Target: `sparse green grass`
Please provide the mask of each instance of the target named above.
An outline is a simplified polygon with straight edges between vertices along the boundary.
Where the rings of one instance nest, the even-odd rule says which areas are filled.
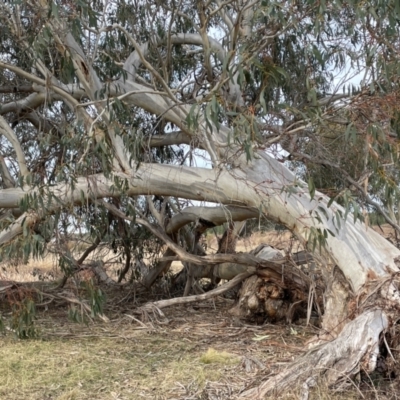
[[[207,381],[217,381],[223,374],[222,366],[232,364],[232,354],[215,352],[212,357],[220,361],[205,364],[203,351],[192,343],[178,338],[172,339],[157,334],[140,331],[131,331],[126,339],[119,337],[91,337],[87,334],[69,339],[54,337],[43,340],[17,340],[11,336],[0,338],[0,399],[55,399],[64,400],[124,398],[128,399],[145,398],[171,398],[181,390],[179,384],[192,383],[198,388],[203,387]]]
[[[39,322],[42,339],[18,340],[10,333],[0,337],[0,400],[76,400],[137,399],[176,400],[210,398],[218,400],[233,399],[248,385],[259,384],[267,376],[277,371],[282,365],[300,354],[301,350],[291,354],[286,348],[287,342],[300,348],[311,332],[301,327],[296,328],[301,334],[292,336],[288,327],[268,326],[262,330],[269,337],[282,338],[282,347],[253,340],[255,334],[252,329],[239,334],[241,328],[230,327],[214,321],[221,320],[221,314],[200,312],[190,315],[190,319],[186,319],[189,309],[182,308],[175,311],[176,322],[146,330],[124,318],[118,318],[108,324],[96,321],[88,325],[72,323],[60,314],[41,318]],[[354,400],[360,398],[360,392],[352,385],[347,392],[335,393],[322,384],[310,391],[310,400]],[[244,361],[248,356],[257,359],[265,366],[264,370],[245,371]],[[388,400],[397,398],[377,392],[373,387],[363,393],[366,399]],[[299,393],[289,391],[276,398],[299,399]],[[396,385],[391,392],[396,394]]]
[[[225,351],[218,351],[212,348],[209,348],[205,354],[204,354],[200,357],[200,361],[205,364],[213,364],[230,365],[234,365],[239,363],[240,362],[240,358],[232,354]]]

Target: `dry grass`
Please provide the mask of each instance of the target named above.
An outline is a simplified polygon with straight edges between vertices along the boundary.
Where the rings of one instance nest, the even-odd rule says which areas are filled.
[[[237,364],[240,362],[240,358],[232,354],[225,351],[218,351],[212,348],[209,348],[206,353],[205,353],[200,357],[200,361],[205,364],[212,364],[233,365]]]
[[[33,282],[39,279],[50,280],[61,278],[61,273],[57,266],[57,260],[56,256],[52,254],[48,254],[44,259],[31,259],[25,264],[21,264],[17,266],[11,266],[4,263],[0,265],[0,280],[23,282]],[[292,249],[293,253],[302,249],[297,241],[293,239],[292,235],[289,231],[280,232],[272,231],[270,232],[257,232],[249,237],[239,239],[236,248],[237,252],[248,252],[255,248],[261,243],[265,243],[284,250]],[[117,262],[117,257],[111,252],[103,249],[94,253],[86,259],[88,262],[100,259],[108,264],[107,271],[111,277],[116,278],[117,272],[123,265]],[[217,251],[218,247],[217,240],[214,235],[209,235],[206,239],[208,253],[213,253]],[[174,261],[171,266],[171,271],[176,274],[183,267],[181,261]]]
[[[233,398],[251,382],[260,373],[271,372],[272,361],[283,363],[290,361],[293,355],[300,352],[304,342],[313,332],[299,326],[299,335],[294,335],[285,327],[268,326],[260,327],[235,324],[226,312],[231,303],[225,300],[217,300],[217,305],[213,302],[203,303],[196,309],[189,307],[177,307],[166,312],[166,319],[161,325],[154,322],[147,322],[148,330],[130,318],[120,314],[108,324],[97,322],[86,325],[75,324],[67,320],[64,313],[54,310],[40,315],[38,325],[41,330],[41,339],[22,341],[18,340],[10,333],[0,339],[0,399],[65,399],[194,399],[207,398],[224,399]],[[252,340],[265,333],[270,337],[280,337],[277,347],[275,342]],[[253,360],[250,364],[245,360]]]
[[[205,383],[220,376],[218,368],[205,367],[200,361],[199,355],[193,350],[194,346],[190,342],[137,332],[129,332],[129,338],[119,337],[109,337],[100,335],[92,337],[87,333],[82,336],[72,337],[67,339],[53,338],[41,341],[18,342],[9,338],[4,340],[0,353],[2,361],[0,368],[0,399],[94,399],[123,398],[169,398],[181,390],[177,386],[179,382],[194,382],[197,387],[204,387]]]
[[[215,302],[205,302],[193,307],[189,306],[174,307],[165,311],[165,318],[158,323],[154,320],[146,323],[147,328],[126,315],[130,308],[127,304],[118,311],[109,309],[107,314],[113,319],[108,324],[96,321],[87,325],[69,322],[61,310],[50,310],[41,314],[38,322],[41,332],[41,339],[19,341],[10,333],[0,338],[0,398],[10,400],[64,400],[149,399],[168,400],[211,399],[218,400],[235,399],[245,388],[259,384],[265,377],[276,373],[304,351],[305,345],[316,332],[311,327],[275,325],[251,326],[232,319],[227,312],[232,302],[216,298]],[[341,400],[360,399],[359,392],[352,387],[349,391],[335,394],[320,384],[312,393],[311,399]],[[366,398],[383,399],[391,398],[370,389]],[[299,399],[299,393],[287,393],[277,399]]]
[[[104,313],[112,320],[108,324],[97,321],[91,322],[87,325],[74,323],[68,320],[66,309],[52,308],[40,312],[37,324],[40,330],[40,339],[21,341],[16,339],[11,332],[0,337],[0,399],[17,400],[144,399],[172,400],[207,399],[221,400],[235,399],[243,389],[259,384],[267,376],[273,375],[304,352],[306,343],[318,332],[312,327],[275,325],[253,326],[244,324],[231,318],[227,311],[232,305],[232,301],[220,298],[194,305],[172,307],[165,310],[165,318],[161,320],[154,318],[144,325],[129,317],[132,308],[142,301],[134,296],[128,297],[120,291],[116,294],[125,301],[109,301]],[[285,249],[292,247],[294,252],[299,250],[298,244],[286,232],[280,236],[276,234],[257,234],[239,242],[237,251],[248,251],[263,242]],[[54,269],[54,260],[47,259],[39,265],[33,261],[16,269],[8,269],[0,273],[0,280],[33,281],[38,279],[31,274],[33,268]],[[361,399],[360,392],[351,386],[348,392],[334,393],[320,384],[311,394],[311,399],[342,400]],[[379,392],[371,385],[362,393],[365,398],[383,399],[397,399],[396,392]],[[301,393],[288,393],[277,398],[298,399]],[[210,240],[209,249],[217,244]]]

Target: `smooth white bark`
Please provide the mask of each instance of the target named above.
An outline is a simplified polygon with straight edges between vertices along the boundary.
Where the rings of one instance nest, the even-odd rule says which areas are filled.
[[[243,221],[252,218],[256,218],[260,216],[259,212],[255,209],[250,209],[243,207],[234,207],[230,206],[224,207],[203,207],[199,206],[197,207],[188,207],[172,217],[166,228],[166,233],[171,233],[176,231],[188,223],[198,221],[199,219],[207,221],[216,225],[220,225],[226,222],[235,221]]]
[[[355,292],[369,280],[378,278],[398,270],[394,259],[400,256],[400,251],[376,232],[359,222],[354,223],[351,215],[345,220],[341,219],[341,229],[337,231],[332,220],[337,209],[344,210],[335,203],[328,209],[327,205],[329,198],[317,192],[311,201],[306,184],[298,181],[287,167],[264,153],[260,152],[257,159],[247,166],[233,171],[152,164],[142,164],[138,170],[129,174],[116,174],[121,178],[127,178],[129,185],[128,195],[137,195],[150,194],[181,197],[196,200],[201,200],[228,205],[244,206],[259,210],[270,218],[283,224],[293,231],[301,239],[306,243],[310,228],[330,229],[336,236],[328,235],[326,241],[326,254],[329,254],[345,275]],[[73,191],[69,185],[62,184],[49,189],[63,204],[79,204],[83,198],[90,199],[109,197],[118,195],[113,188],[113,182],[100,175],[95,175],[88,178],[79,178]],[[0,208],[16,208],[23,196],[31,192],[19,188],[2,190],[0,194]],[[319,207],[323,208],[328,218],[320,211],[322,224],[311,214]],[[50,212],[60,206],[58,202],[52,201],[46,211]],[[14,225],[11,229],[18,235],[22,230]],[[296,183],[296,193],[289,193]],[[3,232],[0,236],[0,243],[3,243]],[[5,236],[10,240],[10,233]]]
[[[0,115],[0,134],[4,135],[8,140],[11,144],[16,154],[17,159],[20,171],[20,175],[23,177],[27,177],[29,174],[25,158],[25,155],[23,151],[20,143],[15,133],[8,124],[6,120]]]
[[[307,185],[303,182],[298,181],[290,170],[283,164],[263,153],[258,153],[259,158],[255,159],[244,175],[259,197],[264,195],[266,204],[262,207],[268,215],[288,227],[300,238],[306,242],[310,234],[310,228],[328,229],[336,235],[327,235],[325,254],[331,256],[334,263],[338,265],[350,283],[354,291],[358,291],[363,284],[370,280],[398,270],[395,260],[400,255],[400,251],[375,231],[358,221],[354,223],[351,212],[346,219],[340,218],[340,229],[336,229],[333,218],[337,218],[336,211],[340,210],[345,216],[345,209],[334,202],[328,210],[327,205],[330,199],[321,193],[317,192],[311,201]],[[319,213],[322,223],[318,222],[315,216],[315,210]],[[290,189],[295,189],[297,193],[291,193]]]

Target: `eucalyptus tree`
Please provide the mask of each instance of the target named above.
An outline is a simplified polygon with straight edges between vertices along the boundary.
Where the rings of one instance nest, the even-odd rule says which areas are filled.
[[[168,267],[168,258],[175,254],[184,261],[200,264],[233,261],[258,267],[263,262],[259,258],[234,255],[204,256],[196,244],[196,234],[225,221],[239,221],[262,216],[286,226],[307,246],[319,256],[326,283],[323,326],[330,341],[312,351],[273,380],[264,382],[256,393],[248,390],[241,397],[254,398],[303,380],[310,387],[318,373],[324,373],[329,383],[357,372],[360,366],[369,371],[375,369],[381,332],[395,324],[399,301],[397,277],[400,251],[368,227],[368,214],[374,210],[399,232],[398,160],[399,104],[398,56],[400,7],[397,0],[342,1],[242,0],[90,1],[5,0],[0,6],[1,30],[0,48],[1,94],[0,122],[1,220],[0,243],[4,257],[43,253],[46,243],[56,238],[65,270],[83,262],[88,250],[77,260],[61,245],[64,234],[81,228],[93,248],[104,241],[127,256],[142,243],[153,244],[149,231],[169,248],[148,283]],[[187,206],[189,200],[215,203],[215,207]],[[327,192],[327,179],[334,179],[337,190]],[[184,229],[190,222],[200,229]]]

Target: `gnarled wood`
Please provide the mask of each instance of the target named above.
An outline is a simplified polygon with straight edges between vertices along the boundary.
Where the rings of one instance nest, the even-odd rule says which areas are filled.
[[[280,279],[273,279],[270,274],[266,273],[262,270],[259,270],[257,276],[253,276],[246,280],[240,289],[237,302],[230,312],[234,316],[258,322],[263,322],[267,320],[271,322],[275,322],[281,320],[287,320],[291,322],[293,318],[301,316],[296,314],[296,309],[302,306],[304,317],[306,313],[307,298],[310,287],[310,278],[303,273],[303,285],[298,285],[290,280],[290,275],[284,273],[287,264],[282,264],[282,273]],[[260,245],[253,253],[259,258],[271,260],[282,260],[283,256],[283,252],[266,245]]]
[[[263,399],[270,395],[276,395],[295,386],[302,386],[306,391],[317,383],[319,377],[323,376],[328,385],[335,383],[340,379],[352,379],[360,370],[360,366],[367,372],[374,371],[379,351],[379,337],[382,331],[388,327],[388,316],[381,310],[370,310],[359,316],[345,326],[339,336],[333,341],[319,345],[309,351],[283,371],[263,383],[259,387],[245,391],[241,394],[240,399]]]

